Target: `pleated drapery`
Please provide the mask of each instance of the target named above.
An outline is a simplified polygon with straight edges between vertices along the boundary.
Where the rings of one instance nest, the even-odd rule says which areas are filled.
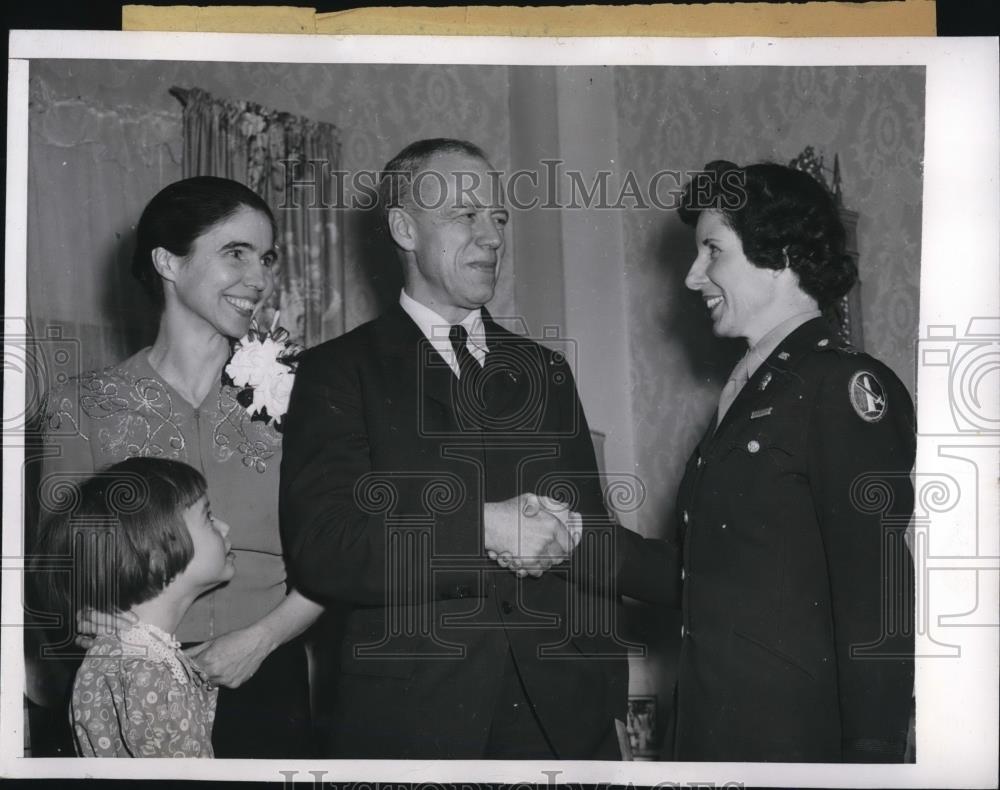
[[[301,189],[293,196],[288,194],[290,179],[302,179],[305,173],[333,172],[340,169],[340,133],[335,125],[275,111],[250,102],[218,99],[198,88],[174,88],[170,91],[183,105],[183,176],[214,175],[241,181],[262,196],[274,212],[278,228],[276,243],[279,251],[275,293],[261,314],[261,322],[269,325],[275,310],[280,310],[280,322],[297,342],[310,346],[344,332],[344,273],[341,214],[333,207],[318,202],[320,190]]]

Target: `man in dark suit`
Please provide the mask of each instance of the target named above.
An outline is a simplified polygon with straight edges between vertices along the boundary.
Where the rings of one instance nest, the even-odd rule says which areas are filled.
[[[613,576],[606,537],[615,531],[605,509],[587,424],[566,358],[498,326],[484,307],[495,291],[508,219],[484,152],[467,142],[438,139],[412,143],[388,164],[379,190],[387,225],[402,260],[405,285],[398,304],[377,319],[302,355],[285,425],[281,489],[281,527],[295,585],[342,611],[345,631],[328,754],[348,758],[519,758],[620,759],[619,737],[627,700],[626,649],[613,633],[620,602],[608,582]],[[583,518],[583,542],[575,549],[567,507]],[[560,493],[563,509],[545,495]],[[511,569],[504,570],[488,559],[496,556]]]

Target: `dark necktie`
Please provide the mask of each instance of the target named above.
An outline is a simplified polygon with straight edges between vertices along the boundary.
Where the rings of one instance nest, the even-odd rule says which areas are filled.
[[[449,339],[455,354],[459,369],[459,375],[460,379],[466,378],[467,373],[474,374],[479,371],[480,367],[475,358],[469,350],[467,342],[468,338],[468,334],[465,328],[461,325],[453,325],[449,333]]]

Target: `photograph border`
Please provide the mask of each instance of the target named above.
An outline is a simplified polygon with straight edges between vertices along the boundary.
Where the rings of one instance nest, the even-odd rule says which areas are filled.
[[[923,352],[942,343],[980,340],[996,349],[1000,312],[998,278],[1000,211],[997,131],[1000,125],[996,39],[601,39],[418,38],[412,36],[342,37],[234,34],[13,31],[10,42],[8,97],[5,342],[24,330],[16,317],[26,315],[25,288],[27,197],[28,60],[36,58],[324,63],[449,63],[458,64],[714,66],[812,65],[926,66],[926,102],[917,381],[918,427],[917,479],[936,473],[943,449],[957,445],[998,446],[996,431],[937,430],[939,410],[956,397],[952,381],[928,367]],[[18,526],[23,518],[20,483],[23,449],[4,435],[4,450],[2,694],[0,700],[0,774],[7,776],[66,777],[81,776],[160,778],[177,766],[176,778],[283,780],[316,781],[312,771],[323,770],[323,781],[614,783],[644,785],[742,781],[748,785],[827,786],[834,782],[866,787],[989,786],[996,779],[997,737],[998,580],[1000,576],[1000,541],[997,533],[980,523],[997,524],[997,467],[979,470],[980,489],[944,513],[932,513],[931,528],[940,524],[928,573],[917,578],[918,596],[933,583],[932,632],[917,633],[917,763],[913,765],[836,765],[433,761],[184,761],[87,761],[22,758],[24,667],[19,629],[24,548]],[[4,420],[24,412],[24,375],[5,367]],[[962,655],[949,661],[932,657],[942,627]],[[981,625],[948,625],[940,620],[968,610],[970,601],[978,606]],[[947,529],[971,521],[977,524],[978,546],[961,540],[968,531]],[[985,403],[997,402],[996,378],[986,378]]]

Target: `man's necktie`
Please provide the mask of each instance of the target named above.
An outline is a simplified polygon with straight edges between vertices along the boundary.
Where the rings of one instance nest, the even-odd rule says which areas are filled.
[[[459,374],[460,378],[465,378],[468,372],[474,374],[480,370],[479,365],[475,358],[469,350],[467,342],[468,338],[468,334],[464,326],[459,324],[452,326],[448,336],[455,354],[459,369]]]

